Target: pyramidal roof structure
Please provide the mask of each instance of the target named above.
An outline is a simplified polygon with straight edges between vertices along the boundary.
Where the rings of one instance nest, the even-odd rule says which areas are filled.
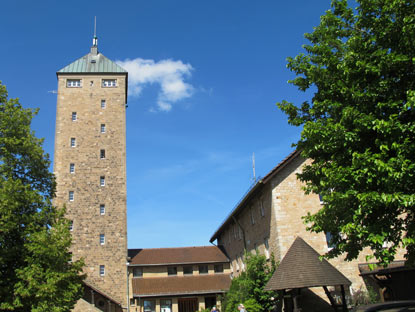
[[[97,43],[97,39],[95,35],[92,48],[91,49],[90,53],[87,54],[61,69],[57,72],[58,74],[63,73],[106,73],[110,74],[113,73],[117,74],[119,73],[123,73],[127,74],[127,71],[117,64],[106,57],[102,54],[98,52]]]
[[[325,259],[320,260],[320,255],[300,237],[297,237],[289,249],[271,278],[265,287],[265,290],[277,290],[314,287],[330,286],[351,285],[351,282],[339,271]]]

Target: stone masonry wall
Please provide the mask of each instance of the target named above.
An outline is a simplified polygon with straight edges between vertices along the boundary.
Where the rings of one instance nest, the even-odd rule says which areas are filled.
[[[66,205],[68,218],[73,221],[73,242],[72,251],[74,260],[84,257],[85,265],[84,271],[87,275],[87,282],[125,305],[126,301],[126,268],[127,244],[126,209],[126,127],[125,122],[126,86],[125,75],[76,75],[58,74],[58,88],[54,168],[57,184],[55,204],[59,206]],[[117,87],[101,87],[102,78],[109,79],[117,79]],[[82,87],[66,87],[66,79],[82,79]],[[99,271],[100,265],[105,265],[105,275],[101,276]],[[105,159],[100,158],[100,149],[105,149]],[[105,243],[100,245],[100,234],[105,235]],[[100,177],[105,177],[105,186],[100,186]],[[71,138],[76,139],[76,146],[71,148]],[[100,205],[105,205],[105,214],[100,213]],[[70,190],[74,195],[73,201],[68,200]],[[106,100],[106,107],[101,109],[101,100]],[[105,133],[101,133],[101,124],[105,124]],[[70,164],[74,164],[74,173],[70,173]],[[72,121],[72,113],[76,113],[76,121]]]

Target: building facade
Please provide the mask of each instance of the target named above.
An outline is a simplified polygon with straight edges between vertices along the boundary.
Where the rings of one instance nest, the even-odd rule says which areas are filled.
[[[58,84],[54,164],[57,187],[55,205],[66,208],[67,218],[71,220],[71,227],[73,242],[71,250],[74,260],[83,258],[85,262],[84,272],[87,276],[86,281],[86,294],[84,299],[94,306],[104,311],[118,311],[127,304],[127,275],[126,270],[127,248],[126,199],[126,126],[125,119],[127,96],[127,72],[98,51],[96,37],[89,53],[63,68],[57,72]],[[83,306],[79,311],[86,311]]]
[[[231,268],[232,274],[237,275],[244,270],[244,251],[252,252],[256,250],[270,258],[272,253],[277,261],[281,261],[297,236],[301,237],[321,255],[326,253],[329,249],[326,235],[322,233],[312,233],[306,230],[302,217],[308,213],[315,213],[320,209],[322,204],[318,195],[314,194],[306,195],[302,189],[303,185],[297,178],[303,167],[309,161],[301,157],[299,152],[295,151],[285,159],[262,179],[254,185],[209,240],[212,242],[216,240],[218,245],[225,250],[231,262]],[[352,282],[351,292],[365,289],[364,282],[360,275],[359,263],[366,263],[366,255],[370,255],[370,251],[366,249],[354,261],[345,261],[342,256],[328,261]],[[324,293],[318,293],[326,299]]]
[[[221,296],[229,287],[231,282],[229,260],[223,252],[216,246],[202,246],[198,247],[165,248],[147,249],[129,249],[131,260],[129,267],[129,281],[130,311],[149,312],[193,312],[205,309],[210,309],[214,306],[220,308]]]

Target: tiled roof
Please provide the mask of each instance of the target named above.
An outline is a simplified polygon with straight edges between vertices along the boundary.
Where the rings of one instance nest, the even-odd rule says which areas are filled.
[[[200,246],[196,247],[189,247],[167,248],[136,249],[129,249],[129,256],[132,258],[130,263],[133,265],[153,265],[174,264],[197,263],[229,262],[229,260],[219,248],[215,246]]]
[[[298,156],[300,155],[300,151],[295,150],[291,153],[275,167],[263,178],[255,183],[226,218],[215,232],[210,239],[210,243],[217,239],[220,234],[230,222],[233,222],[233,217],[243,210],[245,204],[251,197],[254,194],[259,190],[273,177],[278,173],[287,165]]]
[[[162,296],[169,295],[184,295],[195,294],[218,293],[223,292],[229,289],[231,281],[229,274],[211,274],[209,275],[176,276],[174,276],[151,278],[133,278],[132,286],[133,288],[133,296],[138,297]]]
[[[289,249],[271,278],[266,285],[265,290],[276,290],[300,288],[346,285],[350,285],[351,283],[346,277],[326,260],[320,260],[317,252],[300,237],[297,237],[296,239]]]
[[[58,74],[63,73],[124,73],[128,73],[123,68],[100,53],[91,49],[91,52],[80,58],[68,65],[61,69],[57,72]]]

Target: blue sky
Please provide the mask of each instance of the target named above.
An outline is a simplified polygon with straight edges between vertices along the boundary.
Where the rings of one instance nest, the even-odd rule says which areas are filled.
[[[37,136],[45,138],[44,147],[53,160],[56,94],[49,92],[57,88],[56,71],[88,52],[92,42],[94,16],[97,16],[97,32],[100,52],[109,58],[129,65],[131,79],[127,113],[127,174],[128,242],[129,248],[139,248],[201,245],[206,245],[214,232],[252,183],[252,169],[251,156],[255,151],[257,176],[263,176],[292,151],[291,143],[299,139],[299,129],[288,125],[285,115],[278,110],[275,103],[284,99],[298,103],[309,97],[286,82],[295,76],[286,68],[286,57],[298,55],[305,41],[303,34],[311,31],[319,22],[319,18],[330,6],[330,0],[262,1],[159,1],[2,1],[0,65],[0,80],[7,86],[10,97],[19,97],[24,106],[41,108],[32,124]]]

